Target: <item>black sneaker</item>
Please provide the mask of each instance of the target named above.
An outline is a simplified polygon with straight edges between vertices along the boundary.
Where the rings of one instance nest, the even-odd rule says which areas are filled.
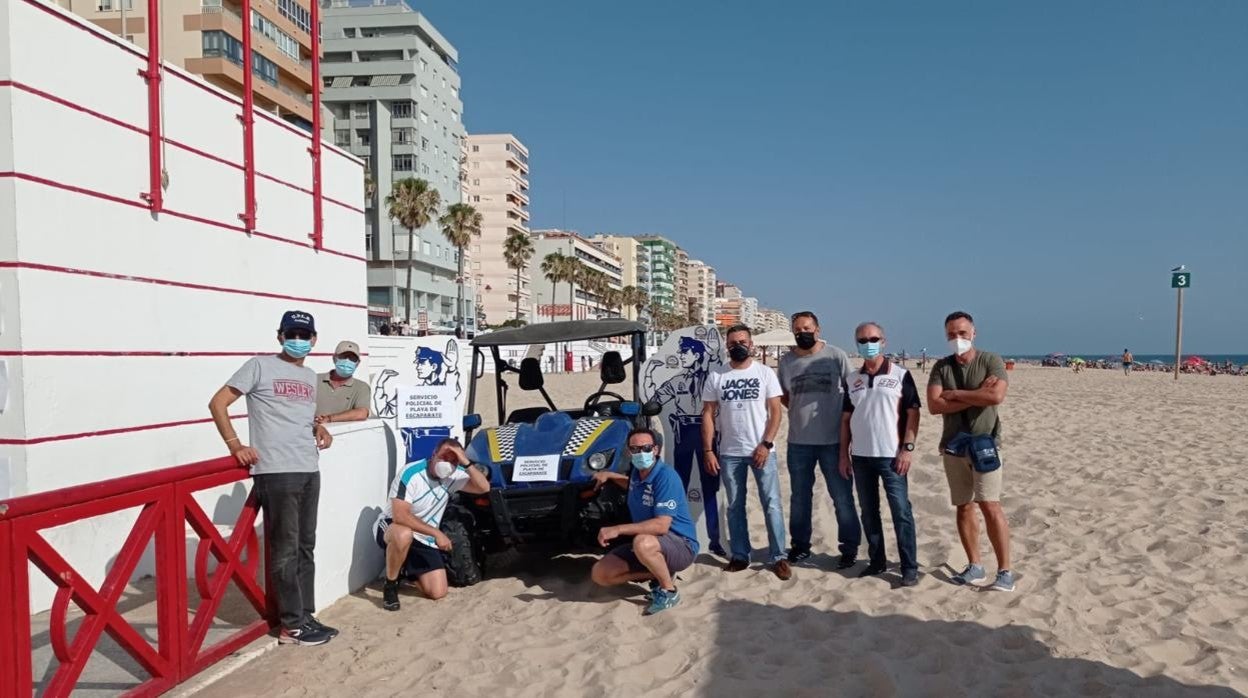
[[[911,587],[916,586],[919,582],[919,574],[918,570],[907,570],[903,572],[901,584],[902,587]]]
[[[887,569],[886,564],[871,564],[860,573],[857,577],[862,578],[872,576],[877,576],[884,573]]]
[[[853,567],[857,563],[856,556],[842,554],[837,564],[837,570],[843,570]]]
[[[807,548],[802,549],[796,548],[791,548],[788,553],[787,559],[790,564],[795,564],[809,559],[812,555],[811,549]]]
[[[339,634],[339,630],[335,628],[325,625],[313,616],[309,616],[308,624],[313,627],[327,633],[331,639],[336,638]]]
[[[395,580],[386,580],[383,587],[383,606],[386,611],[398,611],[400,608],[400,602],[398,594],[399,583],[397,579]]]
[[[327,632],[315,627],[310,623],[305,623],[301,628],[292,630],[283,627],[278,638],[279,644],[284,645],[288,644],[314,646],[328,643],[332,638]]]

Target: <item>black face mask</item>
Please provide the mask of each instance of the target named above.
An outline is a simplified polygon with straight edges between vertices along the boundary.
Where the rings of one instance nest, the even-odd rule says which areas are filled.
[[[728,354],[732,361],[739,362],[743,361],[750,356],[750,350],[745,344],[734,344],[728,348]]]
[[[804,350],[808,350],[816,346],[817,340],[813,332],[799,332],[794,334],[796,346]]]

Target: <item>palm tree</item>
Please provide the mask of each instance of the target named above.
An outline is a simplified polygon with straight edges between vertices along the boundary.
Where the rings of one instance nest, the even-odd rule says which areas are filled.
[[[372,175],[371,171],[365,171],[364,176],[364,189],[366,205],[365,208],[369,208],[372,204],[377,191],[376,183]]]
[[[521,271],[526,267],[535,253],[535,249],[532,240],[529,235],[521,231],[513,229],[509,232],[504,244],[504,257],[509,268],[515,269],[516,273],[515,304],[515,318],[520,319],[521,281]]]
[[[607,287],[607,281],[605,275],[598,271],[582,265],[580,279],[581,285],[585,292],[590,296],[595,307],[595,315],[601,315],[601,307],[602,295]]]
[[[457,249],[457,304],[456,309],[457,331],[464,329],[463,315],[464,275],[464,251],[474,236],[480,236],[483,222],[482,214],[469,204],[458,203],[450,205],[439,221],[444,235],[448,242]]]
[[[427,181],[417,178],[406,178],[393,183],[392,191],[385,199],[389,217],[408,230],[408,259],[405,300],[405,313],[407,324],[411,323],[412,276],[415,245],[415,230],[426,226],[436,216],[441,204],[440,195]]]
[[[543,259],[540,268],[546,280],[550,281],[552,285],[551,302],[552,308],[556,305],[555,293],[558,283],[564,280],[564,272],[567,267],[566,263],[567,257],[562,253],[557,251],[547,254]],[[554,317],[554,311],[552,310],[552,321]]]

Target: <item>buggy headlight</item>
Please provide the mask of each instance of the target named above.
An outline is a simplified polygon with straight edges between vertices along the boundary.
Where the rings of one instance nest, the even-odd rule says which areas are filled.
[[[609,464],[608,454],[605,452],[599,452],[590,456],[587,463],[589,468],[594,471],[600,471],[605,469]]]

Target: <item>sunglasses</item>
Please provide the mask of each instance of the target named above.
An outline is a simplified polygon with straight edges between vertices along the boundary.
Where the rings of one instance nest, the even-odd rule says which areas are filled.
[[[646,445],[634,446],[628,446],[628,450],[631,454],[650,453],[654,450],[655,446],[654,444],[644,444]]]
[[[859,343],[877,343],[883,340],[881,337],[868,337],[866,338],[858,338],[857,341]]]
[[[294,330],[289,330],[283,333],[283,335],[286,339],[309,340],[312,338],[312,333],[306,330],[301,330],[298,329]]]

